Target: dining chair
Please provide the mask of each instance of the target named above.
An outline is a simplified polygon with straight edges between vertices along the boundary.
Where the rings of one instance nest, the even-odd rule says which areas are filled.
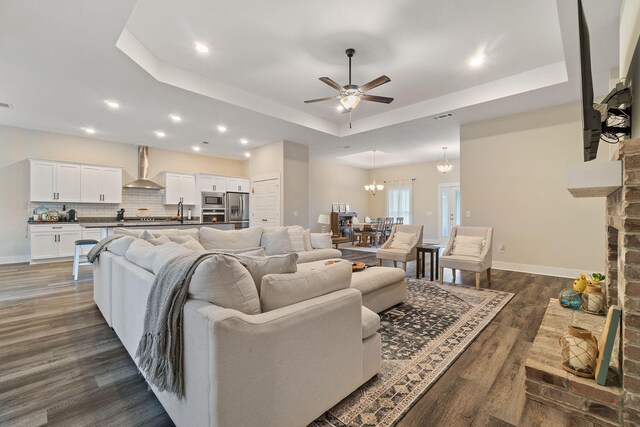
[[[404,218],[402,217],[397,217],[396,220],[396,224],[404,224]]]

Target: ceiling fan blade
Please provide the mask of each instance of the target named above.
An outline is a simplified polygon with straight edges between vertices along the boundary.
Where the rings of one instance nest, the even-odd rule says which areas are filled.
[[[341,91],[344,89],[340,85],[330,78],[328,77],[320,77],[319,80],[330,86],[339,91]]]
[[[378,96],[364,94],[361,98],[363,99],[363,100],[376,102],[389,104],[390,103],[394,100],[394,98]]]
[[[389,77],[385,75],[383,75],[361,86],[359,86],[359,90],[363,92],[365,92],[369,90],[374,88],[391,81]]]
[[[329,97],[319,98],[317,99],[305,100],[304,103],[313,103],[325,101],[332,100],[338,98],[335,96],[331,96]]]

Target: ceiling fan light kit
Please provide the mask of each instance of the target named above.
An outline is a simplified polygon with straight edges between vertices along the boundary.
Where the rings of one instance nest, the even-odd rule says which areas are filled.
[[[339,92],[339,95],[308,100],[304,101],[306,103],[314,103],[338,99],[343,108],[339,111],[343,113],[351,113],[359,104],[361,100],[388,104],[392,102],[394,98],[369,95],[365,92],[374,88],[391,81],[389,77],[383,75],[361,86],[352,84],[351,73],[351,59],[355,53],[355,49],[349,47],[345,52],[349,60],[349,84],[341,86],[329,77],[321,77],[318,79],[330,86]]]

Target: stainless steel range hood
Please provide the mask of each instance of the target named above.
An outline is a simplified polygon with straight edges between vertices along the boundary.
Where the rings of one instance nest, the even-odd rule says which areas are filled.
[[[126,184],[123,188],[155,189],[159,190],[164,188],[163,186],[152,181],[148,179],[148,169],[149,165],[148,156],[148,146],[138,146],[138,179],[130,183]]]

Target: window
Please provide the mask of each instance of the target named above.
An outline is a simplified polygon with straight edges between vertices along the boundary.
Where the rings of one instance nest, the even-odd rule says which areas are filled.
[[[412,224],[412,204],[413,180],[404,180],[402,181],[387,181],[386,186],[386,195],[387,217],[402,217],[404,220],[404,224]]]

